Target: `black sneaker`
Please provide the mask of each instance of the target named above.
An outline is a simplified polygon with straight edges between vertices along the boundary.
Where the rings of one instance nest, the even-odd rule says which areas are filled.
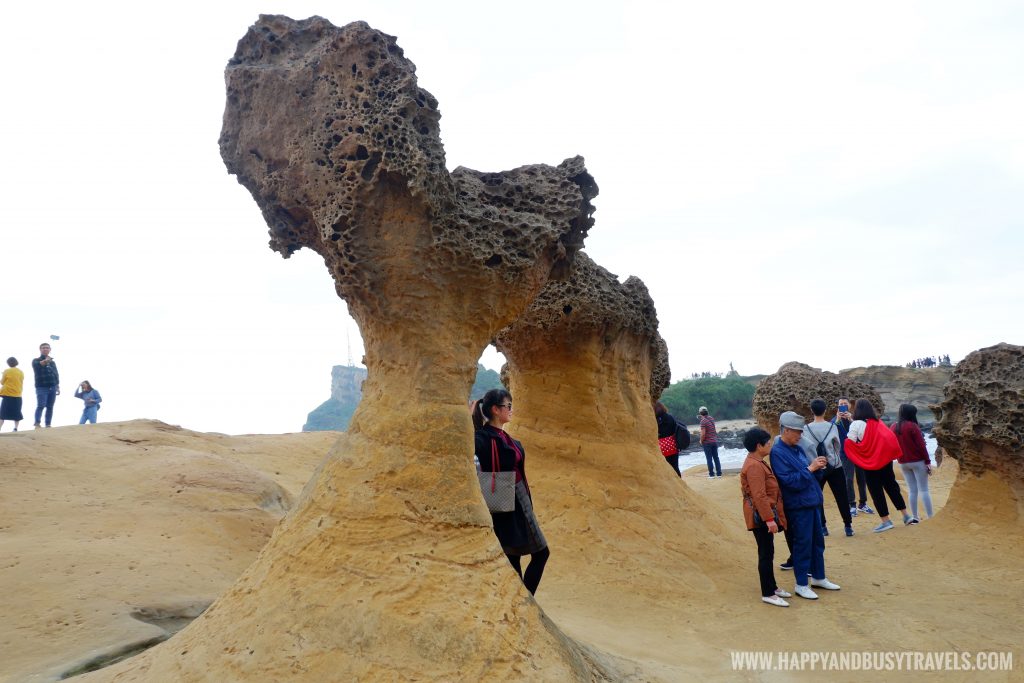
[[[780,564],[779,567],[782,570],[792,570],[794,565],[793,564],[792,560],[788,560],[785,562]]]

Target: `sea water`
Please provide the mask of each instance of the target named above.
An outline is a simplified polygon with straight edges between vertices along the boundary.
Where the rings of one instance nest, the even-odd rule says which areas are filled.
[[[724,448],[720,447],[718,451],[720,463],[723,470],[730,469],[740,469],[747,455],[747,451],[742,448]],[[701,469],[692,474],[700,475],[705,473],[707,464],[703,451],[699,446],[697,450],[687,451],[680,455],[679,462],[679,469],[683,472],[692,467],[699,465]],[[925,442],[929,455],[933,457],[937,447],[937,442],[931,434],[925,434]]]

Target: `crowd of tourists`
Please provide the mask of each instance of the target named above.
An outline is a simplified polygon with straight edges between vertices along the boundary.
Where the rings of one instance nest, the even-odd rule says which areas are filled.
[[[933,468],[916,415],[916,408],[908,404],[901,405],[898,420],[891,428],[882,423],[869,400],[857,399],[852,412],[847,398],[839,399],[834,419],[825,421],[826,402],[818,397],[810,402],[812,421],[790,410],[779,416],[780,434],[774,438],[760,427],[748,431],[743,441],[748,454],[739,473],[745,526],[753,533],[758,551],[758,570],[762,602],[787,608],[791,593],[778,587],[774,577],[774,535],[783,531],[790,555],[778,568],[794,572],[794,594],[813,601],[819,598],[814,588],[835,592],[841,587],[827,578],[825,568],[825,539],[828,535],[823,490],[827,483],[843,520],[845,536],[854,536],[852,518],[859,514],[878,514],[878,523],[872,530],[878,534],[895,528],[890,516],[889,502],[908,527],[919,523],[918,504],[920,498],[928,518],[933,514],[927,479]],[[895,476],[893,462],[899,462],[911,496],[909,510]],[[860,503],[856,505],[853,488],[854,478],[861,482]],[[876,509],[866,506],[863,490],[865,484]]]

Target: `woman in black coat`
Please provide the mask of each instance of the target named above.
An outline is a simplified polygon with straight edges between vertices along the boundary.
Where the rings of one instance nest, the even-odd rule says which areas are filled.
[[[676,445],[675,436],[678,424],[676,419],[668,411],[664,404],[658,401],[654,407],[658,430],[659,448],[666,461],[673,469],[677,476],[682,477],[678,465],[680,453]]]
[[[492,389],[473,405],[473,420],[475,428],[475,452],[481,471],[493,472],[492,457],[494,443],[498,457],[499,471],[516,471],[515,509],[510,512],[491,512],[495,532],[504,552],[532,595],[536,593],[549,553],[546,540],[540,528],[532,507],[532,499],[525,473],[525,452],[521,443],[511,438],[504,430],[503,426],[510,421],[512,409],[511,395],[503,389]],[[524,573],[521,564],[522,555],[530,555],[531,559]]]

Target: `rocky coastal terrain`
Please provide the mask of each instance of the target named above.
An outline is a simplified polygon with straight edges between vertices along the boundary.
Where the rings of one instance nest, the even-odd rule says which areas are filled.
[[[446,169],[437,102],[419,83],[395,38],[359,22],[339,28],[324,20],[263,16],[241,39],[226,71],[227,99],[220,144],[226,167],[252,195],[270,228],[270,246],[286,257],[304,246],[320,254],[362,332],[367,376],[348,430],[267,437],[196,434],[158,423],[123,423],[0,435],[0,531],[5,542],[0,577],[8,591],[1,631],[3,676],[16,680],[151,681],[582,681],[776,680],[775,671],[738,671],[734,651],[867,651],[1012,651],[1018,644],[1021,470],[992,462],[1020,463],[1019,422],[1021,347],[982,350],[953,375],[943,397],[940,438],[953,457],[934,479],[938,517],[882,536],[865,533],[871,521],[858,518],[856,536],[828,540],[828,573],[844,590],[782,611],[761,603],[736,477],[681,479],[668,471],[656,449],[649,404],[669,385],[668,350],[658,331],[655,305],[639,278],[620,279],[579,251],[592,226],[597,185],[580,157],[497,172]],[[539,593],[528,593],[496,541],[471,460],[472,429],[465,401],[481,352],[492,340],[508,357],[504,380],[518,398],[513,432],[528,444],[531,492],[552,553]],[[849,382],[802,366],[765,379],[760,422],[771,404],[800,401],[801,387],[822,391]],[[935,572],[952,551],[958,554],[957,572]],[[830,679],[863,681],[863,671],[838,671]]]
[[[899,404],[910,403],[918,407],[919,421],[928,432],[935,419],[931,406],[941,401],[943,388],[952,374],[953,367],[912,368],[879,365],[862,368],[851,368],[835,373],[838,377],[853,380],[851,390],[861,386],[868,386],[881,402],[883,419],[889,422],[896,420]],[[332,370],[331,394],[329,399],[311,412],[302,431],[345,430],[361,398],[361,384],[366,375],[364,367],[336,366]],[[740,448],[747,428],[756,423],[753,415],[748,419],[718,420],[720,441],[725,447]],[[768,375],[757,375],[743,378],[756,388]],[[478,397],[485,389],[473,389],[469,395]],[[490,373],[480,365],[477,372]],[[695,439],[690,450],[699,449]],[[697,434],[696,427],[690,426],[691,433]],[[800,408],[809,411],[809,405]]]
[[[885,406],[881,416],[888,421],[894,421],[898,416],[899,405],[907,402],[918,408],[918,419],[923,424],[933,423],[937,419],[930,406],[941,402],[944,388],[950,380],[954,367],[939,366],[924,368],[910,368],[899,366],[890,366],[878,365],[859,368],[842,369],[837,375],[871,386],[878,394]]]
[[[688,511],[653,534],[648,518],[667,503],[637,492],[629,509],[605,499],[624,495],[613,480],[581,491],[567,474],[559,454],[532,448],[534,497],[554,554],[536,600],[523,593],[514,599],[533,602],[548,620],[585,649],[586,657],[615,666],[625,681],[820,680],[822,672],[733,671],[732,651],[788,651],[805,641],[824,651],[1012,651],[1019,668],[1018,609],[1024,593],[1016,573],[1021,561],[1022,485],[997,463],[1023,461],[1021,436],[1007,430],[1020,422],[997,422],[991,437],[974,441],[972,415],[1010,390],[1020,398],[1023,385],[1004,381],[975,399],[974,384],[987,385],[1001,371],[994,368],[954,390],[945,419],[950,452],[971,454],[963,470],[951,458],[931,477],[936,517],[882,536],[869,533],[874,516],[856,517],[854,538],[827,539],[828,574],[843,590],[781,611],[758,602],[754,545],[741,523],[737,476],[714,480],[687,474],[679,482],[654,457],[636,468],[648,482],[662,474],[668,489],[657,496],[683,501]],[[0,434],[0,539],[3,543],[0,582],[5,588],[4,619],[0,621],[0,681],[51,681],[104,666],[76,680],[113,680],[110,673],[137,660],[151,647],[184,659],[192,650],[179,632],[211,607],[255,561],[283,516],[294,510],[306,483],[326,458],[338,434],[319,433],[232,437],[199,433],[151,420]],[[1019,680],[1020,668],[975,679],[961,671],[902,673],[899,681]],[[389,564],[365,563],[359,570],[368,575],[425,565],[425,558],[397,553]],[[155,671],[135,673],[139,680],[269,680],[256,669],[228,678],[200,675],[167,678]],[[320,599],[330,604],[348,573],[343,566],[325,567]],[[436,623],[416,590],[401,596],[411,619]],[[435,680],[409,670],[404,677],[372,669],[361,680]],[[410,663],[415,642],[391,641],[394,661]],[[479,584],[487,568],[468,564],[460,568],[462,583]],[[564,681],[540,666],[522,673],[532,681]],[[515,632],[517,621],[477,622],[475,628]],[[866,672],[828,672],[829,681],[864,681]],[[447,680],[489,680],[482,668]],[[686,561],[672,568],[663,557],[666,546]],[[295,672],[275,680],[305,680],[298,651]],[[946,570],[950,552],[957,553],[956,572]],[[336,482],[343,489],[356,486],[347,475]],[[355,656],[365,645],[354,639],[348,646]],[[240,663],[252,658],[247,649],[234,653]],[[781,586],[792,578],[776,571]],[[602,542],[593,543],[595,522]]]

